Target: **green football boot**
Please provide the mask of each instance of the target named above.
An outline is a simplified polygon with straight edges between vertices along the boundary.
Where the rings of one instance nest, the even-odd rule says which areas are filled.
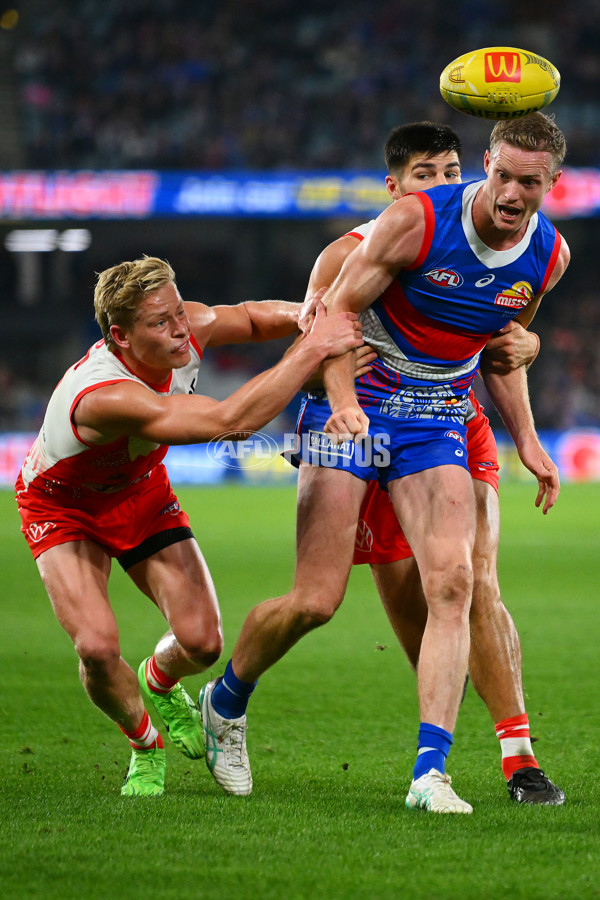
[[[146,669],[147,659],[140,664],[138,671],[138,678],[142,694],[154,707],[165,727],[171,740],[182,754],[192,759],[198,759],[204,757],[204,741],[203,726],[200,711],[191,698],[180,683],[176,684],[169,693],[161,694],[151,690],[146,680]]]
[[[146,750],[133,750],[129,769],[121,790],[121,795],[130,797],[145,796],[161,796],[164,791],[164,785],[166,765],[165,751],[162,747]]]

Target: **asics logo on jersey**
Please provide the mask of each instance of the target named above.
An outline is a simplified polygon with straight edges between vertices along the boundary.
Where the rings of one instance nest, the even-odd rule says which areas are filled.
[[[56,527],[55,523],[49,522],[39,524],[35,523],[29,526],[28,533],[32,541],[38,542],[51,530]]]
[[[493,273],[482,278],[475,282],[475,287],[484,287],[491,283],[495,280],[495,276]]]
[[[436,268],[424,273],[424,277],[431,283],[441,287],[456,288],[462,285],[464,280],[462,276],[453,270],[440,268]]]

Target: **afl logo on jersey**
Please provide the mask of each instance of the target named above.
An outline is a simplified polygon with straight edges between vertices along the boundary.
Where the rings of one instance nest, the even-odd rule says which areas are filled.
[[[436,268],[424,273],[424,277],[431,283],[440,287],[455,288],[460,287],[463,283],[463,277],[458,273],[450,269]]]
[[[452,439],[456,440],[462,444],[463,443],[464,443],[463,437],[459,433],[455,431],[449,430],[444,433],[444,437],[452,438]]]

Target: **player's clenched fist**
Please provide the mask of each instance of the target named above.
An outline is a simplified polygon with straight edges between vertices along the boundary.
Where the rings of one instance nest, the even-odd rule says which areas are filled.
[[[332,413],[324,428],[325,433],[329,434],[335,442],[340,443],[348,440],[355,441],[360,438],[368,435],[369,424],[369,420],[362,409],[357,404],[344,406]]]

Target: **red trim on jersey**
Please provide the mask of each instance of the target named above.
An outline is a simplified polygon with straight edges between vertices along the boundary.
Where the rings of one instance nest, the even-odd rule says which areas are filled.
[[[96,383],[90,386],[81,391],[74,399],[69,412],[69,416],[72,430],[75,437],[80,443],[89,448],[93,448],[99,445],[88,443],[81,438],[77,430],[73,421],[73,416],[75,408],[85,394],[102,387],[108,386],[122,382],[130,382],[130,379],[123,377]],[[164,393],[170,389],[173,373],[171,372],[169,376],[167,386],[161,385],[155,385],[142,379],[143,383],[157,392]],[[104,340],[101,340],[93,347],[89,349],[87,353],[73,368],[76,368],[87,360],[92,350],[97,348],[104,344]],[[203,351],[198,344],[196,339],[191,333],[189,339],[201,360],[203,355]],[[136,379],[141,378],[126,363],[118,351],[114,355],[118,358],[128,371],[135,375]]]
[[[97,349],[105,343],[104,339],[102,339],[88,349],[88,350],[84,357],[79,360],[73,367],[73,370],[75,370],[85,362],[86,362],[90,355],[93,349]]]
[[[344,234],[343,237],[350,236],[357,239],[361,242],[364,238],[364,235],[360,234],[359,232],[351,231]]]
[[[539,293],[542,293],[546,288],[547,284],[556,265],[558,258],[562,241],[561,236],[555,228],[555,240],[552,252],[544,278]]]
[[[306,404],[299,419],[297,424],[296,433],[299,437],[301,430],[302,422],[305,414],[306,412]]]
[[[382,299],[386,313],[414,348],[444,360],[466,360],[478,353],[489,340],[490,334],[482,335],[467,332],[450,325],[434,320],[417,310],[406,297],[398,281],[394,281],[384,292]]]
[[[199,345],[194,335],[190,331],[190,339],[189,337],[190,342],[198,354],[201,361],[203,357],[203,349]]]
[[[119,378],[97,383],[89,386],[76,395],[69,411],[69,418],[73,434],[78,441],[83,445],[90,448],[99,446],[85,441],[80,437],[73,420],[74,411],[83,396],[92,391],[98,388],[112,385],[117,383],[124,382],[130,383],[130,379],[124,378]]]
[[[425,192],[414,192],[412,195],[416,197],[423,205],[425,216],[425,224],[423,241],[417,257],[413,263],[405,267],[408,271],[416,268],[423,264],[429,252],[434,235],[435,227],[435,215],[431,199]]]
[[[138,379],[142,380],[149,387],[159,393],[166,393],[170,390],[173,372],[171,371],[166,382],[162,384],[154,384],[145,380],[130,367],[128,365],[118,351],[115,351],[114,354],[130,373]]]

